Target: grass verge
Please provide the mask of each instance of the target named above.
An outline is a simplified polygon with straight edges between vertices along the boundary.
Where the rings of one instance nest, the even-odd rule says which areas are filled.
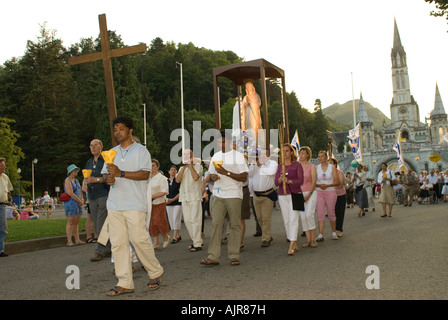
[[[66,234],[66,227],[67,219],[38,219],[36,220],[7,220],[8,230],[8,235],[5,240],[7,242],[11,242],[36,239],[57,236],[61,236]],[[85,226],[86,218],[81,218],[79,225],[79,232],[82,233],[82,230],[85,230]]]

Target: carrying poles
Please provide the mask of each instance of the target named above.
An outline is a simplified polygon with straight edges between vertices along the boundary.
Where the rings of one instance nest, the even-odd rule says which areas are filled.
[[[283,123],[279,123],[278,127],[278,131],[280,144],[281,160],[282,168],[282,175],[285,176],[285,171],[284,152],[283,148],[284,146],[284,127]],[[286,184],[287,183],[283,182],[283,194],[287,195],[286,194]]]

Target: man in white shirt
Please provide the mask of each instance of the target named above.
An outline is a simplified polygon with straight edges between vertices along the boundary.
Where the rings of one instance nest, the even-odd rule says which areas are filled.
[[[0,257],[6,257],[9,255],[4,252],[4,241],[8,233],[7,230],[6,208],[9,203],[8,198],[9,194],[13,189],[13,187],[8,176],[5,173],[6,165],[6,161],[4,158],[0,158]]]
[[[427,179],[428,183],[433,185],[433,188],[432,188],[435,193],[434,198],[436,198],[438,195],[438,188],[439,190],[438,184],[440,180],[439,176],[436,174],[434,169],[432,169],[431,168],[430,173],[427,177]],[[433,199],[435,200],[437,199]]]
[[[218,142],[218,146],[221,150],[214,154],[211,160],[209,180],[214,181],[211,209],[213,229],[208,250],[208,258],[202,260],[201,264],[212,266],[211,265],[218,265],[221,251],[221,237],[226,215],[228,214],[230,225],[228,241],[228,256],[231,261],[231,265],[239,265],[241,234],[242,234],[241,223],[241,208],[243,196],[242,183],[247,180],[249,170],[243,154],[233,149],[231,139],[225,137],[225,131],[221,131],[221,136]]]
[[[182,209],[185,225],[193,243],[188,249],[192,252],[201,251],[203,242],[201,235],[202,219],[202,178],[203,172],[200,159],[193,158],[193,151],[187,148],[184,152],[184,162],[177,175],[176,176],[176,182],[180,183],[179,196],[179,200],[182,204]]]
[[[257,160],[256,164],[252,164],[250,167],[249,176],[251,177],[253,188],[253,199],[255,210],[257,213],[257,218],[262,230],[262,240],[261,247],[268,247],[273,239],[271,236],[271,222],[274,200],[277,192],[273,188],[275,184],[275,175],[277,170],[278,164],[276,161],[270,159],[270,154],[268,149],[262,149]]]
[[[42,201],[42,205],[45,211],[44,214],[45,216],[46,214],[48,219],[51,212],[50,211],[50,197],[47,190],[46,192],[45,190],[44,195],[41,200]]]
[[[134,128],[134,123],[132,119],[121,115],[113,120],[114,135],[119,145],[111,150],[118,150],[112,163],[105,163],[101,172],[107,184],[111,186],[107,200],[108,218],[108,225],[112,252],[114,256],[115,274],[118,280],[117,286],[109,291],[108,295],[115,296],[134,291],[134,286],[129,243],[130,241],[150,279],[148,286],[149,290],[159,289],[164,270],[155,256],[153,247],[150,240],[145,221],[148,208],[147,187],[151,169],[151,157],[146,147],[134,141],[132,135]]]

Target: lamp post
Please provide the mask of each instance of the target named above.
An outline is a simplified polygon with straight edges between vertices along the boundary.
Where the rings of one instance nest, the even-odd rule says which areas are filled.
[[[35,196],[34,183],[34,165],[37,164],[38,160],[37,158],[36,158],[32,160],[32,200],[34,205]]]
[[[183,155],[185,148],[185,142],[184,137],[185,139],[184,130],[184,111],[183,92],[183,74],[182,63],[180,63],[176,61],[176,64],[180,65],[180,76],[181,94],[181,125],[182,143],[182,158],[183,160]]]
[[[146,104],[144,103],[141,105],[143,106],[143,110],[144,124],[144,145],[145,147],[147,143],[146,130]]]
[[[18,207],[20,211],[21,207],[21,203],[22,205],[21,196],[20,185],[20,181],[21,175],[20,177],[21,169],[19,168],[17,169],[18,177],[18,193],[19,197],[18,202]]]

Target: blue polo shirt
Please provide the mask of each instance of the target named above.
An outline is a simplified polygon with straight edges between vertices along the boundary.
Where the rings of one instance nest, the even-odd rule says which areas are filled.
[[[87,195],[88,199],[94,200],[103,197],[107,197],[109,192],[110,186],[105,183],[89,183],[88,186],[88,190]],[[86,164],[86,169],[92,170],[91,177],[94,177],[102,179],[102,174],[101,172],[104,165],[104,158],[100,155],[96,163],[93,159],[93,157],[88,160]]]
[[[135,210],[146,212],[148,208],[147,197],[147,188],[148,180],[132,180],[125,178],[116,177],[114,186],[110,188],[107,204],[107,209],[120,211]],[[142,170],[150,172],[151,170],[151,157],[149,152],[146,147],[138,143],[134,142],[133,144],[124,149],[119,145],[111,149],[117,151],[114,161],[114,164],[122,171],[126,171],[133,172]],[[107,164],[105,163],[101,172],[102,173],[108,173],[107,168]]]

